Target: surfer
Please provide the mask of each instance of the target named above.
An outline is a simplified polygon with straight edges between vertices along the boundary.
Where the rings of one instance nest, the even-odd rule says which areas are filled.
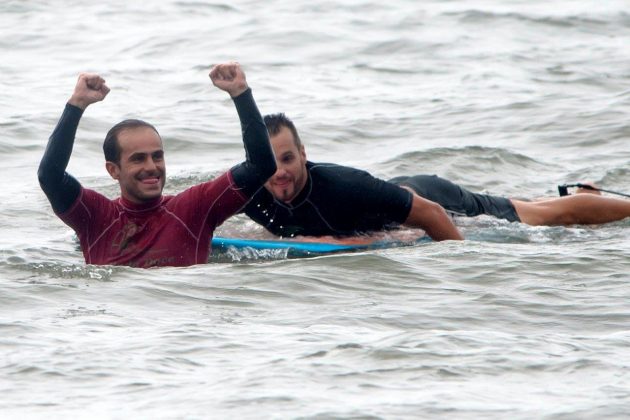
[[[211,237],[215,228],[242,208],[248,200],[277,169],[266,129],[240,65],[232,62],[214,66],[208,75],[214,85],[230,94],[240,119],[246,160],[215,179],[192,187],[174,196],[161,195],[166,178],[163,142],[155,127],[141,120],[125,120],[113,126],[107,134],[103,146],[107,173],[119,183],[121,197],[111,200],[96,191],[85,188],[73,177],[66,172],[80,118],[89,105],[104,100],[110,91],[104,79],[96,74],[80,74],[74,90],[50,139],[38,170],[39,181],[56,214],[77,233],[86,264],[126,265],[140,267],[163,266],[185,266],[207,262]]]
[[[327,163],[314,163],[307,160],[304,146],[292,121],[283,114],[273,114],[264,117],[276,158],[277,171],[253,197],[244,210],[248,216],[274,234],[282,237],[337,235],[345,236],[386,229],[395,224],[432,229],[431,220],[422,216],[426,208],[438,213],[432,206],[437,203],[452,215],[475,216],[485,214],[510,221],[536,225],[600,224],[630,217],[630,201],[610,198],[594,194],[579,194],[540,201],[531,202],[473,193],[447,180],[434,176],[421,175],[395,178],[387,182],[373,177],[365,171]]]
[[[282,114],[264,117],[271,137],[278,169],[265,185],[266,189],[256,192],[244,210],[248,216],[274,234],[285,237],[301,235],[313,236],[334,235],[346,236],[383,229],[390,225],[399,224],[423,229],[433,240],[461,240],[463,237],[443,208],[437,204],[390,183],[376,178],[366,172],[351,168],[328,164],[317,164],[307,161],[305,152],[293,123]]]

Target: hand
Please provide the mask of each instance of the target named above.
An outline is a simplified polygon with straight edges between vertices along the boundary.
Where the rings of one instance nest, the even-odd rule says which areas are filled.
[[[80,73],[75,89],[68,103],[84,110],[91,104],[102,100],[106,97],[110,90],[107,86],[104,79],[98,75],[93,73]]]
[[[248,89],[248,85],[246,81],[245,75],[241,68],[239,63],[235,62],[229,62],[227,63],[215,65],[210,72],[209,76],[215,86],[229,93],[232,98],[237,97]]]

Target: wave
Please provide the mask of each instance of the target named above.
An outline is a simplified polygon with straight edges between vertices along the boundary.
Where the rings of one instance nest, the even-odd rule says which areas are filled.
[[[455,12],[445,12],[443,16],[453,17],[457,18],[460,23],[468,23],[491,24],[516,22],[528,25],[558,27],[576,27],[582,29],[605,28],[619,24],[624,25],[628,19],[627,13],[623,12],[602,13],[594,12],[590,16],[585,13],[581,15],[576,14],[561,16],[553,16],[553,12],[549,14],[543,13],[536,15],[532,13],[504,12],[506,13],[484,11],[480,10],[467,10]]]

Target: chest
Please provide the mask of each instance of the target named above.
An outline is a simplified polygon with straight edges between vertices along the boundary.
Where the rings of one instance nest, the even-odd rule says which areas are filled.
[[[101,232],[94,232],[85,250],[93,262],[101,263],[130,265],[144,267],[159,265],[187,265],[197,262],[199,247],[209,243],[210,238],[208,232],[193,232],[192,228],[181,219],[174,214],[162,209],[154,212],[139,214],[122,213]],[[199,238],[204,235],[208,235],[203,242]]]
[[[286,237],[301,235],[323,235],[344,233],[355,229],[359,221],[363,218],[363,214],[345,200],[318,200],[313,196],[295,206],[285,205],[272,200],[256,203],[248,208],[247,215],[275,234]]]

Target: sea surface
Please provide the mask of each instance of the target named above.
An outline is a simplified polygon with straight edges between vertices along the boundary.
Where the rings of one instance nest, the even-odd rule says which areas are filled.
[[[588,180],[608,189],[630,193],[630,3],[618,0],[341,1],[161,0],[157,1],[3,0],[0,4],[0,416],[4,419],[482,419],[618,419],[630,414],[630,219],[602,226],[534,227],[484,217],[456,220],[468,240],[301,259],[250,255],[186,268],[140,269],[85,265],[73,232],[55,217],[37,182],[36,171],[46,144],[81,71],[100,72],[113,90],[104,102],[89,107],[82,120],[68,170],[84,184],[114,198],[120,190],[105,172],[101,146],[107,128],[126,117],[139,117],[155,124],[165,140],[169,194],[217,176],[244,158],[237,115],[227,94],[213,87],[206,75],[213,64],[230,60],[241,62],[262,113],[286,112],[299,128],[309,160],[357,166],[383,178],[408,174],[438,174],[475,191],[524,198],[557,196],[557,184]],[[219,228],[222,234],[265,233],[240,215]]]

